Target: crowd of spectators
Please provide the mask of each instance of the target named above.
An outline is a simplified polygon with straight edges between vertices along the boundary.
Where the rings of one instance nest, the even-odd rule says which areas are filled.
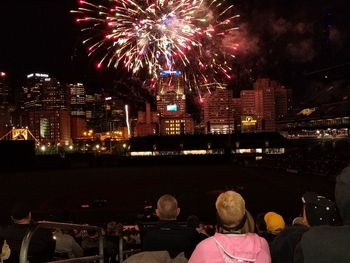
[[[350,240],[350,165],[336,177],[335,202],[328,198],[312,192],[307,192],[299,198],[303,208],[290,225],[277,210],[260,213],[254,218],[246,208],[245,200],[238,192],[231,190],[220,193],[216,200],[215,204],[217,215],[215,226],[206,226],[194,215],[189,216],[187,222],[179,222],[178,217],[181,211],[177,200],[173,195],[165,194],[159,198],[155,209],[150,206],[145,207],[145,211],[142,222],[134,225],[128,226],[112,221],[103,226],[103,238],[104,258],[105,262],[119,262],[123,261],[127,263],[146,262],[150,263],[155,262],[225,263],[250,262],[264,263],[273,262],[277,263],[322,262],[334,262],[341,263],[350,262],[350,252],[349,248]],[[57,228],[51,229],[43,229],[39,228],[33,233],[28,252],[28,262],[45,262],[56,260],[99,255],[100,235],[97,231],[76,230],[68,231]],[[8,262],[19,262],[22,241],[33,222],[30,208],[23,203],[15,205],[11,213],[12,225],[0,227],[0,241],[3,245],[1,255],[1,261]],[[120,247],[123,247],[124,254],[120,255]]]
[[[350,144],[348,140],[340,140],[312,140],[292,141],[286,148],[286,152],[281,155],[275,155],[267,156],[258,162],[254,162],[254,165],[287,170],[295,173],[327,177],[331,180],[335,180],[336,175],[345,167],[346,167],[350,160],[350,151],[348,151]]]

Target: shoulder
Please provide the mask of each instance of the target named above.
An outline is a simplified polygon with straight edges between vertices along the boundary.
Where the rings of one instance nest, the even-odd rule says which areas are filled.
[[[201,263],[210,262],[210,258],[217,256],[213,249],[217,249],[214,237],[210,237],[206,239],[205,239],[198,244],[192,254],[188,262],[191,263]]]
[[[261,242],[266,242],[266,239],[262,237],[255,233],[248,233],[246,234],[245,234],[247,239],[251,239]]]
[[[198,243],[195,249],[195,252],[201,254],[205,253],[209,253],[209,252],[217,249],[217,242],[221,243],[219,242],[221,242],[220,236],[219,238],[217,235],[216,233],[215,235],[207,238],[203,240]]]
[[[320,242],[321,240],[328,239],[326,240],[333,239],[340,239],[345,238],[350,241],[350,226],[314,226],[316,227],[312,227],[305,233],[304,234],[302,238],[304,240],[311,240]]]

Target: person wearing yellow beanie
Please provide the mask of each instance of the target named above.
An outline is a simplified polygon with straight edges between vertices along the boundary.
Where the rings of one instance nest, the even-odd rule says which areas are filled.
[[[268,232],[274,235],[276,235],[282,231],[285,227],[285,222],[282,216],[274,212],[269,212],[265,214],[264,219],[264,220],[266,224],[266,228]]]

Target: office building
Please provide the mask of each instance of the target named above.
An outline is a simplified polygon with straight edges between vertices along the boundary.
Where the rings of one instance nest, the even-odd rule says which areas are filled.
[[[135,130],[135,136],[145,136],[158,135],[159,133],[159,114],[155,111],[151,111],[151,105],[148,103],[146,103],[145,112],[141,111],[138,111],[138,116],[136,125]]]
[[[68,84],[67,86],[68,100],[68,105],[70,110],[71,116],[75,116],[83,118],[85,118],[85,114],[86,108],[85,110],[86,104],[86,100],[85,95],[86,97],[86,91],[84,85],[81,83],[78,83],[74,84]]]
[[[12,121],[10,107],[10,106],[9,83],[7,74],[4,72],[0,72],[0,138],[4,135],[11,129],[12,125]]]
[[[258,79],[254,84],[255,97],[257,122],[257,131],[261,132],[263,131],[268,132],[272,132],[276,131],[276,123],[275,94],[275,90],[278,86],[277,82],[266,79]]]
[[[234,132],[235,117],[238,111],[239,112],[237,105],[237,100],[235,101],[232,96],[232,91],[225,88],[218,88],[209,93],[205,94],[203,100],[203,111],[205,127],[205,133],[222,134],[226,134]]]
[[[193,120],[191,115],[186,112],[186,105],[185,84],[181,71],[174,71],[166,70],[161,72],[160,71],[156,101],[157,111],[159,114],[159,131],[161,135],[172,135],[189,134],[193,134],[194,130]]]
[[[67,145],[71,143],[71,128],[69,108],[67,106],[67,93],[65,88],[56,78],[51,78],[48,74],[40,73],[34,73],[27,75],[26,81],[22,88],[22,103],[21,107],[23,111],[22,118],[22,125],[27,126],[34,136],[42,144],[46,144],[51,146],[60,145]]]

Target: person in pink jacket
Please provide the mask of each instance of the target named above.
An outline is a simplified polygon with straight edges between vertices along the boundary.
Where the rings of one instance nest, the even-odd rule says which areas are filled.
[[[219,195],[216,201],[216,207],[218,218],[218,226],[217,233],[215,235],[204,240],[197,245],[189,260],[189,263],[246,263],[250,262],[263,263],[270,263],[271,261],[270,253],[268,244],[266,240],[254,233],[243,233],[242,229],[247,218],[247,213],[245,207],[245,202],[241,195],[234,191],[228,191]]]

